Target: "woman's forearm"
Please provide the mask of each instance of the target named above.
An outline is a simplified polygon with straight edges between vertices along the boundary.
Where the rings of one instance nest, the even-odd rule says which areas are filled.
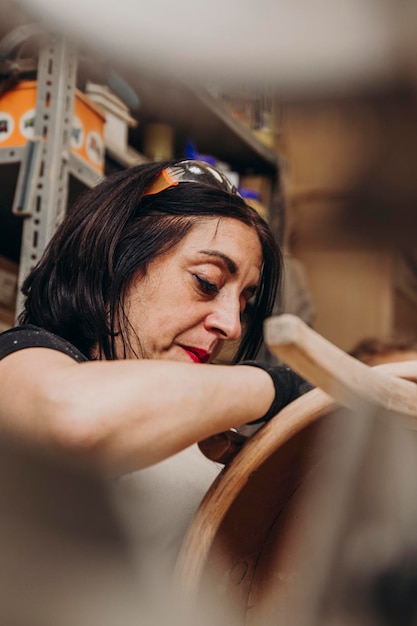
[[[67,455],[97,463],[108,471],[121,473],[153,464],[206,437],[257,418],[266,413],[274,398],[274,387],[269,375],[262,370],[248,366],[229,366],[201,365],[164,361],[102,361],[77,364],[61,354],[49,350],[31,349],[10,356],[2,362],[2,368],[9,360],[7,397],[0,410],[0,424],[29,440],[38,441],[53,452],[61,450]],[[12,391],[18,384],[20,389],[19,398]]]
[[[75,432],[75,444],[78,438],[96,457],[98,461],[122,471],[147,466],[175,453],[193,443],[216,433],[260,417],[267,411],[274,397],[273,383],[266,373],[247,366],[230,367],[207,365],[196,365],[159,361],[119,361],[121,362],[86,364],[81,366],[83,378],[74,382],[74,386],[80,385],[73,415],[69,414],[68,430]]]

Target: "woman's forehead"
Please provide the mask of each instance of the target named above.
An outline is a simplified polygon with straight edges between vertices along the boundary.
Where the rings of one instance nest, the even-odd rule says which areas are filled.
[[[236,263],[245,259],[250,260],[260,267],[262,263],[262,247],[258,234],[254,228],[234,218],[210,218],[206,220],[197,222],[182,241],[183,249],[192,251],[203,254],[207,251],[216,251],[229,257]]]
[[[238,219],[230,217],[223,217],[213,216],[198,220],[194,224],[187,235],[194,235],[193,239],[207,239],[220,242],[223,242],[225,238],[240,243],[246,242],[248,240],[252,240],[259,243],[259,236],[255,228],[245,223]]]

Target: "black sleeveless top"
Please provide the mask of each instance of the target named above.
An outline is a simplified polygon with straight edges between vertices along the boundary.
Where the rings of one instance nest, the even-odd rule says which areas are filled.
[[[0,334],[0,359],[1,359],[14,352],[31,347],[40,347],[53,349],[66,354],[78,362],[85,362],[89,359],[72,344],[59,336],[39,327],[32,325],[16,326]]]

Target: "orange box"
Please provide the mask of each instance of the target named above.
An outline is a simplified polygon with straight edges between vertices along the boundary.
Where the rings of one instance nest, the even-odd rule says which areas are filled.
[[[73,123],[71,137],[71,150],[100,173],[104,172],[105,153],[104,132],[106,117],[105,113],[97,104],[93,103],[90,99],[77,89],[75,94]]]
[[[33,136],[37,94],[37,81],[23,81],[12,89],[0,95],[0,148],[20,147],[25,145],[28,139]],[[77,89],[75,95],[73,119],[71,138],[71,151],[101,174],[104,172],[104,160],[105,156],[104,137],[105,114],[100,107],[93,102]]]

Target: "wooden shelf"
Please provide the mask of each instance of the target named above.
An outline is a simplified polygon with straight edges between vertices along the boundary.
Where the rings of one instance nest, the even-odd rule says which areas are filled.
[[[138,127],[130,130],[129,141],[134,148],[141,150],[143,143],[144,128],[148,122],[163,122],[173,126],[175,133],[175,157],[183,156],[187,139],[191,139],[200,153],[212,155],[222,161],[229,163],[232,168],[242,174],[252,173],[270,175],[276,175],[279,161],[277,153],[266,146],[247,128],[230,114],[224,105],[216,100],[206,89],[164,79],[150,78],[137,72],[133,73],[124,72],[124,76],[139,97],[141,104],[139,110],[130,112],[138,121]]]
[[[217,101],[210,93],[205,90],[199,89],[193,89],[192,91],[197,99],[206,110],[206,117],[213,116],[214,120],[223,136],[223,142],[217,143],[223,152],[229,151],[231,160],[242,163],[242,169],[252,168],[267,172],[271,170],[275,170],[278,166],[278,158],[277,153],[266,146],[247,128],[230,114],[222,103]]]

